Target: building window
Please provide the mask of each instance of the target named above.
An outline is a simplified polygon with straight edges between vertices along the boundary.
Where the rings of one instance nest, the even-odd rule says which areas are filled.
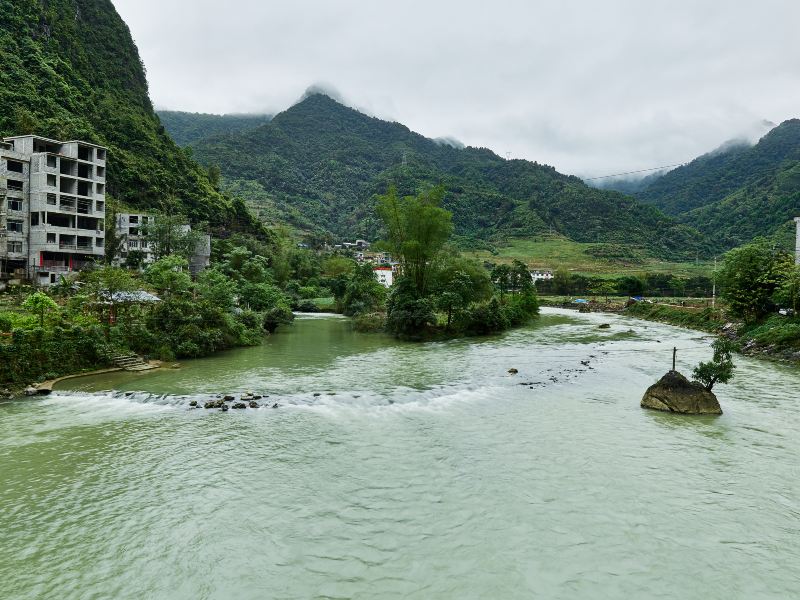
[[[31,226],[38,226],[39,224],[39,213],[37,212],[33,212],[35,213],[31,213],[30,220]]]
[[[101,248],[104,246],[104,239],[102,238],[97,238],[96,237],[95,242],[96,247]]]
[[[96,212],[104,212],[104,202],[102,201],[96,201]]]
[[[12,211],[23,211],[23,204],[21,200],[15,199],[10,199],[7,201],[8,209]]]
[[[106,153],[105,149],[102,149],[98,148],[96,152],[97,152],[97,160],[101,161],[105,161],[106,159]]]
[[[105,167],[96,167],[96,173],[98,178],[105,178]]]
[[[23,173],[23,163],[18,161],[8,160],[6,162],[8,172]]]
[[[139,220],[139,219],[138,215],[131,215],[129,218],[129,223],[132,224],[138,224]]]
[[[97,183],[99,184],[95,184],[96,188],[96,193],[99,195],[104,195],[105,193],[105,184],[101,184]]]
[[[48,174],[47,177],[47,186],[52,187],[56,187],[56,181],[57,183],[56,177],[57,176]]]
[[[47,204],[55,206],[57,202],[57,198],[56,194],[48,193],[47,196]]]
[[[57,166],[57,160],[55,156],[49,155],[47,157],[47,167],[50,168],[56,168]]]
[[[52,244],[56,243],[56,234],[54,233],[47,233],[47,237],[46,240],[48,244]]]
[[[135,241],[129,241],[128,243],[128,247],[131,249],[138,249],[139,245],[139,242],[134,240]]]
[[[130,228],[129,229],[128,234],[132,236],[136,236],[140,233],[139,232],[138,228],[132,228],[134,227]]]
[[[21,241],[8,241],[7,244],[7,251],[10,253],[23,253],[23,245]]]
[[[14,180],[9,179],[8,181],[7,179],[7,186],[9,190],[16,191],[23,191],[23,185],[24,185],[22,181]]]
[[[7,220],[7,228],[9,232],[23,233],[23,222],[15,220]]]

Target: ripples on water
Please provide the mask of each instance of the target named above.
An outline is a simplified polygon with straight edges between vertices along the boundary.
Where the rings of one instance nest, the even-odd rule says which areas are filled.
[[[734,383],[718,388],[725,416],[689,418],[640,410],[638,403],[645,388],[670,367],[672,345],[678,346],[681,369],[708,357],[708,341],[692,332],[622,318],[548,311],[537,326],[491,339],[412,345],[351,333],[346,321],[304,320],[263,346],[184,365],[184,369],[136,376],[127,374],[75,381],[83,390],[63,391],[43,399],[0,404],[0,598],[571,598],[794,598],[800,594],[799,428],[796,413],[797,373],[793,369],[742,359]],[[188,402],[248,389],[270,395],[280,409],[190,410]],[[596,330],[603,321],[613,324],[610,331]]]

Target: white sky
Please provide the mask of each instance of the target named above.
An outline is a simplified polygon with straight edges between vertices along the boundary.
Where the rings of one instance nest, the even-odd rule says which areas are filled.
[[[396,120],[429,137],[451,136],[469,145],[489,147],[499,154],[551,164],[561,171],[589,177],[684,162],[735,136],[755,135],[763,118],[777,123],[800,115],[800,4],[799,0],[399,0],[310,0],[278,1],[236,0],[112,0],[129,25],[147,69],[152,98],[156,107],[199,112],[279,112],[295,102],[310,85],[323,84],[335,89],[351,105],[382,118]]]

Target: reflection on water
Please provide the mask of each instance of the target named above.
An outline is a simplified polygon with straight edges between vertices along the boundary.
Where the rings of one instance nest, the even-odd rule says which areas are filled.
[[[550,310],[534,326],[489,339],[412,344],[352,332],[347,319],[305,318],[268,339],[263,346],[184,363],[180,369],[138,374],[112,374],[65,382],[70,387],[48,397],[0,404],[0,598],[592,598],[797,598],[800,555],[800,430],[796,409],[797,370],[739,358],[736,380],[717,391],[726,414],[719,417],[687,417],[641,410],[640,395],[671,366],[671,347],[678,346],[679,370],[709,357],[708,340],[697,333],[621,317]],[[259,408],[227,412],[190,408],[189,402],[246,390],[269,396]]]

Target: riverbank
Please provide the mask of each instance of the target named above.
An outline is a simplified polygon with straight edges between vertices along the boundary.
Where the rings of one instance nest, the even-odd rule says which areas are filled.
[[[611,299],[606,302],[591,301],[585,304],[575,304],[562,298],[542,297],[540,301],[542,305],[586,312],[623,314],[648,321],[657,322],[717,335],[724,335],[739,344],[739,354],[794,364],[800,363],[800,319],[774,315],[758,323],[746,324],[731,317],[724,308],[713,308],[696,299],[686,299],[686,305],[662,303],[638,302],[629,304],[625,298]]]

